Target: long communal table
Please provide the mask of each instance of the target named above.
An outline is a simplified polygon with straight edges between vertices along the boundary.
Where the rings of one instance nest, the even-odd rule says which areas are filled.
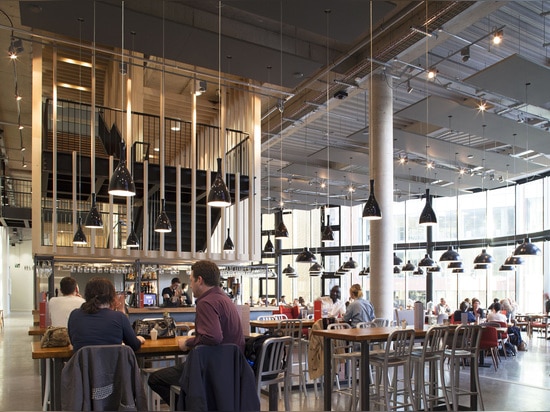
[[[331,360],[332,352],[326,349],[331,348],[331,339],[344,340],[360,343],[361,353],[360,383],[361,403],[360,411],[368,411],[370,407],[370,403],[369,386],[370,382],[369,371],[369,344],[372,342],[379,342],[386,341],[388,337],[395,329],[395,327],[374,327],[370,328],[335,329],[329,330],[312,330],[312,334],[323,337],[324,341],[324,411],[330,411],[332,404],[332,387],[333,383],[331,370],[332,364]],[[425,337],[428,328],[427,324],[423,329],[415,329],[415,338],[421,338]],[[472,395],[470,400],[472,410],[477,410],[477,395]],[[475,380],[471,373],[470,384],[475,386]]]
[[[72,346],[53,348],[41,348],[39,340],[31,343],[32,347],[32,359],[42,359],[46,360],[46,365],[53,361],[53,369],[51,372],[51,382],[45,387],[45,391],[49,391],[49,397],[51,404],[51,410],[61,410],[61,373],[64,362],[72,357],[73,351]],[[178,344],[178,338],[173,338],[159,339],[155,341],[151,340],[146,340],[139,350],[135,353],[137,357],[152,356],[162,356],[182,354]],[[45,411],[46,402],[44,402],[43,408]],[[50,375],[50,370],[45,372]]]

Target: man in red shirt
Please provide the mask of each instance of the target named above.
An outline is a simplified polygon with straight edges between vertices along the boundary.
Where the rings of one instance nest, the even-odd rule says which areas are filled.
[[[204,260],[194,263],[191,268],[190,287],[196,299],[195,336],[180,337],[179,344],[181,351],[188,351],[198,345],[216,345],[230,343],[238,345],[243,353],[245,344],[244,336],[239,315],[235,305],[227,296],[220,287],[220,272],[218,266],[213,262]],[[164,368],[150,375],[148,382],[149,386],[168,404],[170,400],[170,386],[179,384],[184,365],[180,364],[173,367]]]

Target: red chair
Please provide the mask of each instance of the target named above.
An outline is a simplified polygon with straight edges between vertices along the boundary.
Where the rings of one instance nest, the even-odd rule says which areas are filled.
[[[481,335],[480,350],[483,351],[480,360],[482,364],[485,356],[485,351],[490,351],[494,367],[496,372],[498,365],[498,349],[499,345],[498,338],[498,334],[496,328],[491,326],[485,326],[482,330]]]

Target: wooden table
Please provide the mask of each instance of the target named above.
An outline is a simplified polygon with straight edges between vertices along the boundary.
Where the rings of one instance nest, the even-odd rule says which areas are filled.
[[[52,410],[61,410],[61,373],[64,362],[72,356],[73,352],[72,346],[53,348],[41,348],[40,342],[32,342],[32,359],[41,359],[46,360],[46,383],[44,387],[45,392],[49,392]],[[182,354],[178,344],[178,338],[173,338],[159,339],[155,341],[151,340],[147,340],[142,345],[139,351],[135,352],[137,357],[150,356],[160,356]],[[50,359],[53,363],[53,370],[49,370]],[[45,396],[44,407],[46,404],[47,396]]]
[[[280,326],[279,325],[280,320],[250,320],[250,326],[255,328],[276,329]],[[315,320],[311,319],[301,319],[302,321],[302,327],[306,327],[305,328],[313,326],[315,322]]]
[[[28,335],[35,336],[40,336],[44,335],[44,334],[47,329],[46,327],[41,327],[37,325],[32,325],[34,326],[30,326],[28,330]]]

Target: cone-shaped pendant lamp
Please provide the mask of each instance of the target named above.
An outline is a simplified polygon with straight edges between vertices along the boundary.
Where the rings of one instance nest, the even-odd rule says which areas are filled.
[[[462,268],[463,266],[463,265],[462,261],[453,261],[448,264],[447,268],[450,269]]]
[[[412,261],[408,260],[406,265],[403,266],[402,269],[403,272],[411,272],[415,271],[416,268],[415,267],[411,262]]]
[[[120,160],[110,179],[108,191],[110,195],[127,197],[136,195],[135,185],[132,177],[126,165],[126,145],[123,139],[120,143]]]
[[[297,275],[294,268],[293,268],[289,263],[285,269],[281,272],[289,277],[297,277]]]
[[[227,237],[224,243],[223,250],[226,251],[230,251],[234,250],[234,244],[230,236],[230,230],[228,227],[227,232]]]
[[[216,176],[209,193],[207,202],[209,206],[218,207],[227,207],[231,205],[231,197],[228,189],[223,179],[222,174],[222,159],[217,157],[217,172]]]
[[[415,270],[412,274],[415,276],[419,276],[424,275],[424,272],[421,267],[418,267],[417,270]]]
[[[499,271],[512,271],[514,270],[514,266],[508,265],[502,265],[499,267]]]
[[[418,264],[419,267],[433,267],[436,265],[435,263],[428,254],[425,254],[425,256]]]
[[[323,232],[322,235],[321,241],[324,242],[334,241],[334,234],[330,225],[330,217],[331,216],[327,215],[327,223]]]
[[[324,271],[324,269],[322,265],[321,265],[317,262],[315,262],[309,269],[309,275],[312,276],[320,276]]]
[[[335,273],[336,276],[341,276],[347,273],[347,272],[344,268],[342,264],[337,271]]]
[[[275,253],[275,249],[273,244],[270,238],[270,234],[268,232],[268,238],[264,246],[263,252],[266,254],[273,254]]]
[[[397,266],[394,266],[393,273],[395,274],[399,274],[401,273],[401,269]]]
[[[85,227],[93,229],[102,228],[103,224],[101,216],[97,208],[96,201],[96,194],[92,192],[92,203],[91,208],[86,218],[85,223]]]
[[[486,249],[482,249],[481,253],[475,257],[473,264],[486,264],[493,263],[494,259],[491,255],[486,252]]]
[[[537,256],[541,254],[540,250],[535,244],[531,243],[529,238],[525,238],[522,244],[519,245],[515,250],[513,254],[515,256]]]
[[[282,211],[281,214],[281,219],[276,229],[275,234],[275,239],[289,238],[289,233],[287,228],[283,220]]]
[[[511,255],[505,260],[504,265],[508,265],[513,266],[521,265],[524,263],[524,259],[522,257],[518,256]]]
[[[430,267],[427,268],[427,271],[430,272],[441,272],[441,267],[437,265],[436,266]]]
[[[156,232],[163,233],[167,233],[172,231],[170,230],[172,230],[170,221],[166,213],[165,208],[165,199],[161,199],[161,210],[155,222],[154,231]]]
[[[488,269],[490,265],[487,263],[478,263],[474,265],[474,270],[484,270]]]
[[[302,251],[298,254],[295,260],[296,262],[303,263],[311,263],[316,261],[316,258],[314,254],[306,247],[304,247]]]
[[[452,246],[449,246],[447,250],[441,256],[439,260],[441,262],[447,262],[460,261],[461,257],[460,256],[456,250],[454,250]]]
[[[463,268],[456,268],[452,270],[452,273],[463,273],[465,272]]]
[[[382,219],[381,210],[375,197],[374,192],[374,179],[370,179],[370,193],[366,203],[363,210],[362,217],[368,220],[377,220]]]
[[[370,274],[370,267],[366,267],[368,268],[363,268],[359,273],[358,275],[361,276],[369,276]]]
[[[426,189],[426,202],[425,206],[420,215],[419,224],[427,226],[432,226],[437,224],[437,218],[431,204],[431,198],[429,193],[429,189]]]
[[[131,230],[126,242],[126,247],[129,248],[138,248],[139,246],[139,240],[135,232],[134,227],[134,223],[135,222],[131,221]]]
[[[397,256],[395,252],[393,254],[393,265],[396,266],[400,266],[402,263],[403,262],[401,258]]]
[[[356,261],[355,262],[351,256],[348,261],[347,261],[343,264],[343,268],[346,270],[351,270],[357,268],[358,264]]]
[[[83,245],[87,244],[87,240],[82,228],[82,219],[79,215],[78,220],[78,226],[77,230],[74,235],[73,240],[73,244],[76,245]]]

